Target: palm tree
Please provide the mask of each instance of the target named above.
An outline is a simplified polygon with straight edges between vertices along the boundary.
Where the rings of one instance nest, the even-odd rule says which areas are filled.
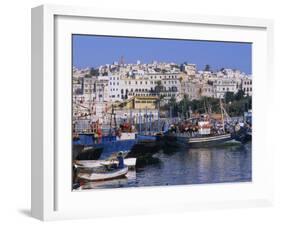
[[[180,85],[182,83],[183,79],[183,77],[180,77],[179,79]]]
[[[155,87],[155,91],[158,97],[160,96],[160,94],[163,90],[163,86],[161,80],[158,80],[156,86]]]

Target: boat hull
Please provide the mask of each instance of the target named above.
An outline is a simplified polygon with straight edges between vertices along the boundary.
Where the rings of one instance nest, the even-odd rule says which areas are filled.
[[[101,147],[95,147],[89,146],[85,147],[84,145],[73,145],[72,151],[73,155],[73,159],[76,160],[95,160],[99,159],[103,151],[103,148]]]
[[[233,138],[232,134],[228,133],[228,134],[217,135],[211,136],[203,136],[193,137],[189,137],[185,135],[180,135],[176,134],[170,135],[165,135],[164,139],[168,140],[176,145],[176,144],[180,145],[184,145],[190,148],[196,148],[205,147],[216,146],[221,145],[230,141],[234,139]]]
[[[189,138],[187,142],[188,146],[194,148],[206,147],[222,145],[223,144],[225,144],[230,141],[234,139],[233,138],[231,135],[232,134],[223,134],[225,135],[211,136],[207,137]]]
[[[114,172],[100,173],[78,173],[77,177],[80,179],[90,181],[103,181],[115,179],[121,178],[125,177],[128,172],[128,167],[125,167],[125,168],[113,171]]]
[[[157,140],[157,137],[154,135],[137,135],[137,138],[138,142],[144,142],[149,141],[153,142]]]

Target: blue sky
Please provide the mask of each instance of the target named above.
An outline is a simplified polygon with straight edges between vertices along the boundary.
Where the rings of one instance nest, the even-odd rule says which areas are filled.
[[[115,61],[118,61],[122,55],[125,63],[136,63],[137,59],[144,63],[149,63],[155,60],[159,62],[174,62],[179,64],[185,62],[197,64],[198,69],[203,69],[207,63],[210,65],[212,70],[217,70],[221,68],[227,68],[238,69],[248,74],[252,74],[252,44],[248,43],[222,42],[205,41],[183,40],[160,39],[142,38],[116,37],[88,35],[73,35],[73,66],[80,68],[91,67],[97,67],[104,64],[110,64]]]

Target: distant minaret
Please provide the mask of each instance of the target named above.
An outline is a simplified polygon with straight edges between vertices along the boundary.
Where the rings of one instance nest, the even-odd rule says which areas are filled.
[[[119,64],[123,66],[124,64],[124,57],[122,55],[119,62]]]

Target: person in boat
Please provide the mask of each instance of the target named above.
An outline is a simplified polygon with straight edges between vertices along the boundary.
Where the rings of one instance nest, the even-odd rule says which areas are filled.
[[[125,164],[124,166],[124,160],[123,153],[121,150],[120,152],[118,152],[117,156],[118,166],[119,170],[120,169],[124,168]]]

